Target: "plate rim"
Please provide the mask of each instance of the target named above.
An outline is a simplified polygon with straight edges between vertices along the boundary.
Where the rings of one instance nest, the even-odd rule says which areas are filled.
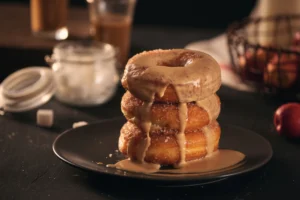
[[[258,164],[253,167],[240,171],[236,171],[232,173],[222,174],[218,174],[214,176],[200,177],[204,175],[187,176],[187,177],[181,176],[183,177],[177,177],[177,179],[167,179],[163,176],[153,176],[146,174],[135,172],[130,172],[131,174],[135,174],[134,176],[130,175],[130,176],[119,173],[108,173],[104,171],[97,170],[84,167],[73,162],[65,158],[58,153],[55,146],[60,139],[69,133],[74,128],[70,128],[64,131],[55,138],[52,145],[52,150],[57,157],[61,160],[74,167],[86,171],[96,173],[100,175],[107,175],[120,178],[124,178],[134,180],[140,180],[153,181],[163,183],[163,182],[176,184],[179,182],[204,181],[209,181],[219,179],[226,179],[232,177],[238,176],[244,174],[254,171],[262,167],[268,163],[272,159],[274,152],[271,144],[265,137],[258,133],[252,130],[244,128],[240,126],[229,123],[225,123],[227,124],[223,126],[233,127],[237,129],[244,130],[250,132],[260,139],[265,142],[269,150],[269,154],[262,162]],[[85,126],[89,126],[96,125],[117,120],[124,120],[125,121],[124,117],[117,117],[115,118],[105,119],[90,123],[87,125],[80,127],[75,128],[77,129],[81,129],[85,127]],[[240,167],[234,169],[237,169],[242,166],[238,166]],[[120,169],[115,169],[118,170]]]

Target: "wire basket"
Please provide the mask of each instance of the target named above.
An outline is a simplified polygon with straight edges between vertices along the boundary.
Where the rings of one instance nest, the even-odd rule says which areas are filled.
[[[300,15],[279,15],[281,16],[276,16],[261,18],[247,18],[240,22],[232,24],[228,29],[227,32],[228,47],[234,72],[238,74],[243,82],[265,93],[299,95],[300,93],[300,37]]]

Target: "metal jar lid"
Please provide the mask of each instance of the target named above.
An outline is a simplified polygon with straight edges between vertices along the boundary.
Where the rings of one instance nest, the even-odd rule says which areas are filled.
[[[11,112],[22,112],[30,110],[38,107],[48,102],[51,98],[55,92],[55,85],[53,72],[49,67],[33,66],[31,67],[27,67],[17,71],[11,74],[2,82],[1,87],[1,95],[3,106],[4,111]]]

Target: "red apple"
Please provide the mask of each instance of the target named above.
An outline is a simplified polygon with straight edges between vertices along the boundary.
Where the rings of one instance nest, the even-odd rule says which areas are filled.
[[[274,115],[274,124],[277,132],[281,135],[288,136],[286,137],[293,138],[300,138],[300,104],[298,103],[288,103],[279,107],[276,111]]]

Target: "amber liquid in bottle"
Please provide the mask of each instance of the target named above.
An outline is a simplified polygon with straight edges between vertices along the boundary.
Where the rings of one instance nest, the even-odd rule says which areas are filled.
[[[119,52],[119,59],[121,64],[124,65],[126,64],[128,57],[130,45],[131,35],[131,21],[130,17],[118,15],[109,14],[105,14],[107,15],[99,16],[94,22],[94,29],[95,31],[94,36],[96,40],[108,43],[113,45],[118,48]]]
[[[67,21],[67,12],[68,0],[31,0],[30,4],[31,24],[31,28],[33,33],[42,32],[55,31],[61,28],[66,27]]]

